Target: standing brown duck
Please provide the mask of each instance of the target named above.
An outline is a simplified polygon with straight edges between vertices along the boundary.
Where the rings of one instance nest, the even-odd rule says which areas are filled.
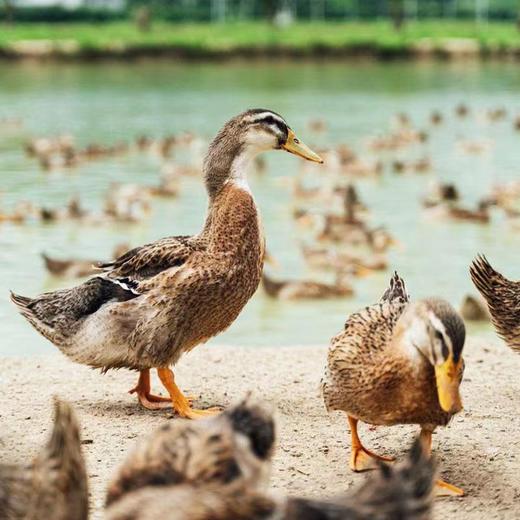
[[[183,354],[229,327],[256,290],[260,282],[264,256],[264,241],[257,208],[246,179],[246,168],[258,153],[273,149],[281,149],[316,162],[322,162],[321,158],[300,142],[282,117],[269,110],[253,109],[236,116],[226,123],[210,145],[203,166],[206,187],[209,197],[209,210],[203,230],[198,235],[169,237],[131,250],[113,262],[101,265],[105,272],[76,287],[43,294],[33,299],[12,294],[12,299],[23,316],[43,335],[74,361],[105,370],[112,368],[127,368],[140,371],[139,384],[132,390],[146,408],[155,409],[171,405],[181,417],[196,418],[215,411],[192,409],[189,401],[177,386],[170,366],[175,364]],[[156,368],[160,379],[170,395],[170,400],[150,394],[150,368]]]
[[[446,301],[434,298],[410,302],[402,279],[396,273],[380,302],[351,315],[346,322],[344,330],[334,337],[328,355],[328,362],[322,385],[323,397],[328,410],[340,410],[346,412],[351,431],[352,442],[351,469],[357,471],[372,469],[374,460],[393,460],[375,454],[363,446],[357,432],[358,421],[376,425],[419,424],[421,428],[421,439],[427,452],[431,450],[432,432],[439,426],[445,426],[462,407],[459,391],[463,368],[462,350],[465,340],[465,326],[459,315]],[[450,494],[463,495],[463,490],[438,480],[438,487]]]

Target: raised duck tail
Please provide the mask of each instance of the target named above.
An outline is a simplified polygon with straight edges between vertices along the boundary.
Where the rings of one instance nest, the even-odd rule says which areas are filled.
[[[74,411],[68,403],[55,398],[54,405],[54,427],[50,438],[47,444],[36,458],[33,464],[33,488],[35,492],[29,497],[30,505],[27,518],[38,518],[41,511],[54,511],[53,518],[72,520],[86,520],[88,516],[88,481],[84,458],[81,450],[80,429]]]
[[[381,299],[382,301],[386,301],[390,302],[399,301],[402,303],[405,303],[409,301],[409,296],[407,292],[406,287],[404,280],[400,277],[396,271],[390,281],[390,285],[386,290]]]

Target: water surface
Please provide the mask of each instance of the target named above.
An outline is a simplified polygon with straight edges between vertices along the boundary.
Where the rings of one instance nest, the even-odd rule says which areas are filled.
[[[0,133],[1,206],[7,208],[24,198],[44,206],[63,206],[72,194],[79,194],[85,206],[95,209],[112,181],[152,184],[158,180],[160,163],[157,157],[132,154],[114,159],[92,162],[70,172],[42,173],[34,160],[25,157],[22,146],[27,136],[72,133],[78,142],[130,140],[143,133],[156,137],[189,129],[209,139],[226,119],[248,107],[268,107],[282,113],[304,140],[319,145],[347,142],[366,155],[366,137],[384,132],[396,111],[406,111],[419,126],[427,126],[428,115],[434,107],[450,115],[445,124],[431,131],[429,140],[417,154],[430,154],[434,165],[433,173],[422,176],[397,176],[388,171],[379,181],[359,181],[360,192],[372,210],[372,223],[387,225],[403,246],[389,253],[390,264],[406,279],[412,296],[441,295],[456,304],[472,289],[467,269],[476,252],[484,252],[510,275],[520,275],[516,268],[520,237],[497,212],[491,225],[452,224],[427,218],[421,210],[420,199],[432,179],[454,180],[469,205],[485,194],[494,182],[517,179],[520,163],[518,152],[520,135],[512,130],[512,118],[520,107],[520,69],[513,63],[421,63],[181,64],[145,62],[133,64],[0,64],[0,117],[21,117],[25,124],[22,134]],[[9,288],[30,296],[60,285],[47,275],[38,254],[43,251],[59,256],[108,257],[115,243],[123,241],[136,245],[170,234],[195,234],[202,224],[207,201],[201,181],[192,178],[183,180],[179,199],[154,201],[152,216],[140,224],[96,225],[56,224],[0,225],[0,354],[26,354],[50,351],[54,348],[28,326],[8,301]],[[323,344],[339,330],[349,312],[378,299],[390,275],[385,273],[355,282],[356,296],[352,299],[323,302],[277,302],[258,292],[232,327],[213,342],[246,345]],[[302,238],[291,217],[293,202],[287,179],[296,175],[300,160],[277,151],[268,155],[269,172],[250,181],[263,216],[269,248],[282,267],[276,276],[320,276],[306,270],[298,245]],[[480,116],[461,121],[452,116],[454,106],[463,100],[477,112],[496,106],[506,106],[510,115],[505,121],[491,124]],[[454,142],[459,138],[484,138],[495,142],[491,152],[477,156],[462,155]],[[310,117],[324,117],[330,125],[326,134],[313,136],[307,127]],[[328,177],[317,167],[314,174],[321,180]]]

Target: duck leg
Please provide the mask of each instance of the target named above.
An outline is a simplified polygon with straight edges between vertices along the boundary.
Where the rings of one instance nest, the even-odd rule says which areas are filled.
[[[169,398],[158,396],[151,394],[150,373],[150,369],[140,370],[139,379],[137,385],[128,392],[131,394],[136,393],[139,401],[143,407],[152,410],[171,408],[171,399]]]
[[[348,420],[351,431],[351,439],[352,449],[350,463],[350,467],[353,471],[358,472],[369,470],[377,468],[376,460],[387,462],[391,462],[395,460],[393,457],[387,457],[378,455],[370,451],[363,446],[359,437],[357,429],[358,419],[355,418],[348,415]]]
[[[442,480],[436,480],[436,492],[437,496],[463,496],[465,492],[461,489]],[[433,431],[423,428],[421,428],[420,438],[423,445],[423,449],[428,456],[431,456],[432,435]]]
[[[171,398],[171,404],[180,417],[192,419],[198,419],[219,413],[222,410],[219,408],[210,408],[206,410],[201,410],[193,409],[191,406],[190,400],[185,396],[175,383],[174,375],[171,369],[167,368],[158,368],[157,370],[160,380],[169,393]]]

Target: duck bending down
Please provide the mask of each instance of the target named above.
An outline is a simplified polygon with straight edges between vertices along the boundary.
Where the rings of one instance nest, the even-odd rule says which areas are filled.
[[[473,262],[470,268],[470,274],[473,282],[476,287],[485,300],[491,316],[491,320],[498,334],[506,343],[509,347],[520,353],[520,281],[513,281],[508,279],[493,268],[485,256],[478,256]]]
[[[170,237],[133,249],[114,261],[101,265],[105,272],[73,288],[46,293],[32,299],[12,293],[11,298],[23,316],[43,335],[74,361],[107,371],[112,368],[127,368],[140,371],[139,381],[133,390],[146,408],[155,409],[170,406],[182,417],[196,418],[216,411],[195,410],[176,384],[171,367],[187,352],[229,327],[255,292],[260,281],[264,256],[264,240],[255,202],[246,180],[246,168],[258,153],[273,149],[284,150],[315,162],[322,162],[321,158],[300,141],[281,116],[269,110],[253,109],[236,116],[226,123],[211,143],[203,165],[206,188],[209,196],[209,210],[203,230],[198,235]],[[169,393],[169,399],[151,395],[149,370],[156,367],[160,380]]]
[[[404,461],[393,467],[381,464],[378,471],[361,486],[341,497],[326,501],[293,497],[278,496],[244,488],[233,489],[231,493],[216,485],[197,486],[191,485],[165,486],[161,484],[148,486],[135,493],[129,493],[120,501],[107,510],[106,520],[154,520],[160,518],[166,520],[262,520],[404,520],[429,520],[432,515],[433,487],[436,471],[434,462],[423,451],[420,441],[416,441]]]
[[[72,408],[64,401],[54,400],[54,427],[48,442],[31,464],[19,466],[0,464],[0,519],[7,520],[49,519],[56,520],[88,520],[88,486],[85,464],[81,449],[79,427]]]
[[[396,273],[380,302],[351,315],[347,320],[344,330],[332,339],[322,389],[327,410],[340,410],[346,412],[351,431],[352,447],[350,466],[353,471],[372,469],[374,460],[392,460],[373,453],[363,446],[357,432],[358,421],[376,425],[415,424],[421,425],[421,439],[427,452],[431,450],[432,434],[436,427],[447,425],[452,417],[462,409],[459,387],[463,370],[462,350],[465,342],[465,325],[457,313],[445,300],[430,298],[410,303],[404,282]],[[462,495],[464,491],[438,480],[439,493]]]

